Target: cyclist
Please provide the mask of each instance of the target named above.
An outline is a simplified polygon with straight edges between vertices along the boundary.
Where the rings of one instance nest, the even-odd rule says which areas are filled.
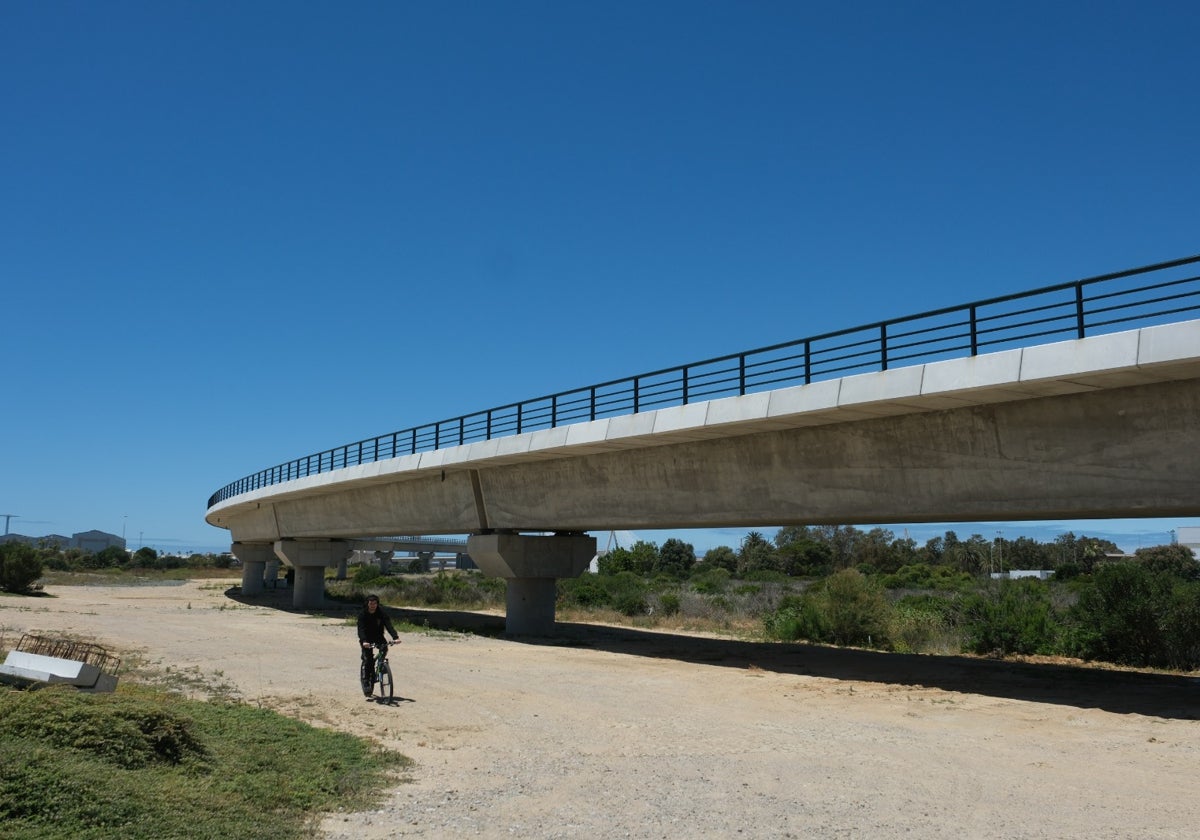
[[[388,644],[384,635],[385,629],[391,636],[393,642],[399,643],[398,634],[393,625],[390,617],[380,605],[378,595],[372,594],[366,598],[363,610],[358,617],[357,625],[358,639],[360,644],[363,666],[370,681],[363,685],[364,696],[368,698],[372,696],[371,687],[375,678],[375,667],[372,644],[381,645],[386,656]]]

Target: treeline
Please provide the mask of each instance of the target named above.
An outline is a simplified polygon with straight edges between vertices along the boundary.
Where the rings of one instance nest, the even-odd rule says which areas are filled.
[[[111,546],[96,552],[78,548],[60,549],[56,546],[32,546],[24,542],[11,541],[0,543],[0,590],[17,593],[28,592],[47,569],[58,571],[78,572],[111,569],[162,571],[183,568],[228,568],[233,561],[229,554],[193,554],[186,556],[161,554],[151,547],[142,547],[132,553],[117,546]]]
[[[581,606],[606,606],[627,614],[698,614],[708,603],[736,609],[741,602],[757,613],[767,637],[911,652],[1065,656],[1127,665],[1189,670],[1200,668],[1200,566],[1188,548],[1176,544],[1143,548],[1128,557],[1109,541],[1066,534],[1046,545],[1026,538],[988,541],[977,535],[961,541],[953,531],[920,545],[879,528],[864,532],[849,526],[796,527],[781,528],[773,542],[754,532],[735,549],[719,546],[697,561],[691,545],[670,539],[661,548],[645,541],[611,551],[599,560],[599,574],[560,583],[564,602]],[[993,579],[988,573],[1017,568],[1051,571],[1050,579]]]
[[[990,540],[976,534],[961,540],[953,530],[920,544],[908,537],[899,538],[890,530],[877,527],[865,532],[851,525],[790,526],[779,529],[772,542],[756,531],[748,534],[736,549],[721,545],[709,550],[699,562],[691,545],[676,539],[667,540],[662,547],[641,540],[628,549],[616,548],[600,558],[600,571],[608,575],[627,570],[639,574],[664,574],[684,577],[718,567],[737,577],[753,576],[762,572],[774,572],[791,577],[822,577],[843,569],[856,568],[867,574],[893,574],[912,566],[940,567],[971,576],[1014,569],[1051,570],[1063,578],[1091,572],[1096,564],[1121,551],[1112,541],[1067,533],[1046,544],[1023,536],[1011,541],[1000,537]]]

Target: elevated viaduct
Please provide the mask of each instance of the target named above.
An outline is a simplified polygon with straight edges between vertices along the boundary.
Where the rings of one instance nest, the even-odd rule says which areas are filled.
[[[552,421],[530,432],[517,427],[509,433],[489,436],[468,442],[468,417],[435,426],[435,446],[418,452],[418,430],[412,430],[412,451],[395,453],[397,434],[362,442],[265,471],[214,495],[206,520],[231,531],[234,553],[244,559],[277,556],[297,568],[296,605],[320,606],[325,569],[345,557],[350,542],[390,534],[468,534],[468,552],[483,571],[508,579],[508,632],[543,635],[553,630],[555,579],[579,575],[595,554],[594,530],[974,520],[1200,516],[1200,320],[1186,320],[901,366],[889,365],[887,329],[879,330],[884,359],[878,370],[811,381],[812,348],[805,344],[805,382],[745,393],[746,354],[740,355],[738,394],[710,399],[688,400],[689,371],[683,368],[683,404],[652,408],[639,407],[636,379],[632,413],[596,418],[596,387],[591,387],[589,417],[559,424],[556,413],[565,396],[552,397]],[[971,305],[973,351],[977,310]]]

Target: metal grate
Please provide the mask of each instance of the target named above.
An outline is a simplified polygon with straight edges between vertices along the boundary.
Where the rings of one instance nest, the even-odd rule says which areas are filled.
[[[46,656],[69,660],[95,666],[104,674],[116,676],[120,666],[121,660],[111,654],[104,648],[96,644],[73,640],[52,638],[38,635],[24,634],[19,641],[16,650],[20,652]]]

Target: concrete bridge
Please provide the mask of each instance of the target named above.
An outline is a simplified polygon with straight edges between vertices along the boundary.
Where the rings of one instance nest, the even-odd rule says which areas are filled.
[[[547,634],[554,628],[555,579],[580,575],[597,551],[594,530],[976,520],[1200,516],[1200,321],[1192,320],[898,367],[881,370],[526,431],[402,454],[290,478],[299,461],[271,470],[272,483],[213,498],[206,520],[230,530],[239,559],[278,557],[296,567],[295,605],[316,608],[323,602],[324,569],[344,561],[354,541],[390,534],[469,534],[467,552],[486,574],[508,579],[507,630],[514,634]]]

